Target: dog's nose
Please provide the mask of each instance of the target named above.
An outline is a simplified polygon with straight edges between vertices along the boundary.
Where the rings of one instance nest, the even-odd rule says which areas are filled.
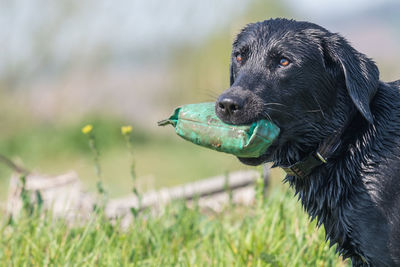
[[[218,99],[217,104],[217,112],[218,112],[222,115],[227,116],[231,116],[236,114],[240,112],[243,108],[243,102],[240,98],[232,96],[222,96]]]

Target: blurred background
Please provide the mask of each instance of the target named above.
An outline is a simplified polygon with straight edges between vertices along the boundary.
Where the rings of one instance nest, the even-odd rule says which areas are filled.
[[[343,35],[359,50],[375,60],[381,71],[381,79],[388,81],[400,78],[400,2],[387,0],[375,1],[364,0],[348,1],[343,0],[325,1],[299,0],[271,1],[209,0],[154,1],[60,0],[0,0],[0,152],[29,169],[48,174],[60,174],[70,170],[76,170],[89,189],[93,189],[97,179],[94,171],[92,155],[88,147],[87,138],[80,132],[83,125],[93,123],[100,154],[105,186],[112,196],[130,193],[131,183],[129,174],[130,158],[120,131],[121,125],[132,125],[136,167],[139,186],[142,190],[181,183],[246,168],[236,158],[192,145],[175,136],[172,128],[157,128],[156,122],[169,116],[174,107],[187,103],[213,101],[229,84],[229,61],[231,44],[236,34],[248,23],[275,17],[285,17],[314,22]],[[0,164],[0,200],[5,199],[11,170]],[[283,173],[276,169],[273,174],[277,182]]]

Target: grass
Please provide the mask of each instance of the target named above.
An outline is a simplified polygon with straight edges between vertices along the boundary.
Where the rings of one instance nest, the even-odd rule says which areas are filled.
[[[188,208],[185,203],[171,203],[158,217],[145,211],[127,228],[123,228],[116,222],[111,222],[99,213],[88,221],[77,225],[72,225],[62,219],[54,219],[50,213],[35,212],[29,215],[25,211],[18,219],[10,220],[0,211],[0,266],[278,266],[347,266],[324,241],[323,229],[316,230],[293,196],[293,192],[278,184],[281,176],[278,170],[273,170],[271,189],[266,199],[259,197],[252,207],[229,206],[220,214],[205,212],[196,207]],[[97,180],[93,167],[93,159],[87,144],[87,139],[81,132],[81,127],[88,121],[94,124],[101,155],[100,160],[106,190],[112,195],[131,193],[132,180],[129,176],[130,157],[119,128],[126,123],[115,118],[105,119],[89,118],[72,124],[36,125],[29,126],[29,131],[9,128],[0,135],[0,151],[8,156],[19,155],[30,169],[35,166],[39,172],[59,174],[69,169],[76,170],[87,186],[94,189]],[[135,157],[136,172],[142,189],[166,186],[211,176],[243,168],[234,157],[197,147],[177,138],[170,129],[163,131],[166,137],[134,129],[133,141]],[[0,166],[1,189],[6,192],[5,182],[11,173]]]
[[[317,229],[314,223],[310,223],[308,218],[292,195],[292,191],[277,187],[265,199],[260,195],[252,207],[228,207],[221,213],[204,213],[196,205],[189,209],[185,203],[179,202],[169,204],[161,215],[142,214],[126,229],[121,228],[118,223],[112,223],[99,212],[98,216],[94,216],[84,224],[72,226],[62,220],[52,218],[50,213],[45,215],[36,213],[32,216],[22,215],[19,219],[12,221],[4,219],[0,231],[0,265],[7,266],[348,266],[349,262],[342,262],[332,249],[325,243],[323,229]]]
[[[260,197],[252,207],[229,206],[221,213],[203,212],[196,207],[188,208],[185,203],[172,203],[158,216],[145,211],[127,228],[123,228],[116,222],[111,222],[99,213],[88,221],[77,225],[72,225],[62,219],[55,219],[48,213],[35,212],[29,215],[25,211],[18,219],[10,220],[1,212],[0,229],[0,266],[274,266],[347,266],[325,242],[323,229],[316,230],[315,223],[310,223],[308,218],[294,198],[293,193],[277,183],[281,175],[278,170],[273,170],[271,188],[267,198]],[[135,158],[136,172],[143,189],[171,185],[243,168],[234,157],[197,147],[175,137],[171,131],[165,131],[169,136],[163,137],[135,129],[133,139]],[[7,155],[19,154],[26,160],[28,166],[40,166],[39,171],[46,173],[59,173],[69,168],[76,169],[88,186],[94,189],[97,179],[92,165],[93,159],[87,144],[87,138],[80,132],[83,122],[70,125],[47,127],[32,127],[29,133],[11,133],[0,140],[0,150]],[[131,193],[132,180],[129,176],[131,158],[120,133],[120,126],[125,123],[114,119],[90,119],[94,126],[101,154],[100,163],[107,192],[123,194]],[[0,176],[7,177],[7,172],[2,171]],[[198,162],[208,162],[206,168]],[[151,184],[143,186],[147,182]]]
[[[0,266],[275,266],[346,266],[325,242],[323,229],[317,230],[294,198],[292,192],[279,184],[280,170],[273,170],[271,190],[266,198],[260,198],[252,207],[230,206],[219,214],[202,211],[195,207],[190,209],[183,203],[174,203],[168,206],[161,215],[157,216],[144,212],[126,230],[105,218],[101,213],[84,223],[72,225],[61,219],[54,219],[50,213],[21,214],[20,218],[11,221],[2,213],[0,223]],[[172,131],[165,130],[167,137],[157,135],[135,129],[133,139],[135,158],[136,172],[140,183],[150,183],[147,188],[167,186],[243,168],[234,157],[197,147],[175,137]],[[60,173],[70,168],[75,169],[87,185],[94,189],[97,180],[93,167],[93,159],[87,144],[87,139],[80,131],[85,122],[50,127],[41,125],[30,128],[29,133],[17,131],[2,135],[0,142],[0,151],[9,156],[20,155],[29,166],[39,166],[39,171],[45,173]],[[94,124],[101,154],[100,161],[106,190],[112,194],[131,194],[132,180],[129,176],[130,156],[120,132],[120,126],[126,123],[112,118],[108,119],[87,119]],[[0,176],[7,177],[8,172],[0,169]],[[208,162],[206,168],[198,162]]]
[[[221,213],[206,213],[195,207],[190,209],[183,203],[174,203],[166,207],[162,214],[157,216],[145,211],[126,229],[104,218],[101,213],[84,223],[72,225],[62,219],[54,219],[50,213],[21,214],[20,218],[11,221],[0,211],[0,266],[279,266],[346,266],[325,242],[323,229],[317,230],[294,198],[292,192],[281,185],[279,170],[272,170],[271,190],[266,198],[260,198],[252,207],[229,206]],[[38,125],[29,125],[29,131],[19,129],[16,124],[0,134],[0,152],[15,159],[15,155],[19,155],[30,170],[34,165],[39,172],[59,174],[71,169],[76,170],[87,186],[94,189],[97,180],[93,166],[93,158],[88,147],[87,138],[80,131],[85,122],[93,122],[100,151],[100,163],[104,180],[104,185],[110,196],[131,193],[132,183],[129,173],[131,158],[120,132],[120,126],[127,123],[114,118],[97,118],[93,117],[70,124]],[[136,170],[140,189],[168,186],[244,168],[234,157],[194,146],[176,137],[171,129],[166,129],[161,136],[135,128],[133,137],[134,153]],[[6,191],[5,181],[11,173],[0,166],[1,190]]]

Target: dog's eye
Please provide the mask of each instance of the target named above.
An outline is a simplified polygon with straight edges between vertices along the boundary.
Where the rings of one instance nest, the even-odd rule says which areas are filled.
[[[281,66],[285,67],[289,65],[290,64],[289,60],[285,58],[281,58],[279,64]]]
[[[241,54],[237,54],[236,57],[235,56],[237,62],[240,63],[243,61],[243,58]]]

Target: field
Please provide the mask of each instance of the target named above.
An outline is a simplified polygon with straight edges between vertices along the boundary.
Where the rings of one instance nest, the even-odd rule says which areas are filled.
[[[152,215],[146,212],[140,214],[127,229],[120,228],[118,221],[111,222],[103,217],[101,208],[88,222],[73,226],[69,225],[63,220],[52,218],[51,213],[44,214],[36,209],[28,216],[26,210],[17,220],[3,219],[0,231],[0,262],[2,266],[348,266],[349,262],[342,262],[335,253],[335,248],[330,248],[324,241],[323,229],[316,229],[315,223],[311,223],[293,196],[292,191],[279,187],[272,190],[265,199],[259,190],[256,201],[250,208],[230,205],[221,213],[203,212],[195,205],[189,208],[184,202],[177,202],[170,205],[160,215]]]
[[[282,170],[274,169],[271,173],[270,185],[265,197],[260,194],[252,207],[228,205],[222,213],[201,210],[195,206],[190,208],[181,202],[172,203],[159,216],[144,212],[126,229],[119,226],[118,221],[111,222],[103,216],[101,209],[87,222],[72,225],[61,219],[53,219],[50,213],[43,213],[32,207],[21,214],[20,218],[11,219],[2,213],[0,233],[0,266],[211,266],[346,266],[335,253],[335,248],[329,248],[324,238],[324,230],[315,228],[315,223],[311,223],[287,185],[280,183],[283,176]],[[95,136],[100,152],[100,162],[104,185],[110,197],[130,194],[133,182],[129,174],[131,159],[119,127],[125,122],[112,117],[108,119],[91,117],[79,123],[31,127],[26,135],[27,128],[15,129],[8,136],[4,132],[0,148],[7,155],[19,155],[27,167],[43,173],[58,173],[62,170],[75,169],[83,180],[88,189],[94,191],[97,180],[93,166],[93,157],[88,146],[88,139],[80,130],[87,120],[93,123]],[[170,128],[161,133],[150,133],[135,127],[132,135],[137,179],[136,184],[142,192],[155,187],[169,186],[245,168],[234,157],[197,147],[175,137]],[[1,173],[3,178],[9,176],[11,172],[2,166]],[[7,181],[3,179],[3,193],[7,188]]]

